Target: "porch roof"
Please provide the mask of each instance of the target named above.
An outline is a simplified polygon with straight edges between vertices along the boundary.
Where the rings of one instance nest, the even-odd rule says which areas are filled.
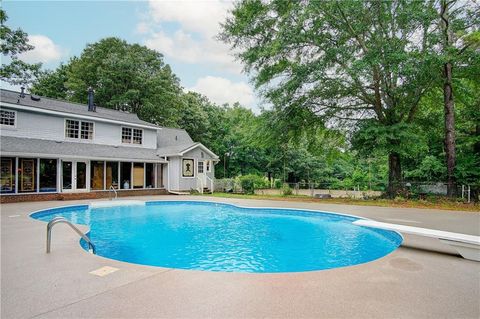
[[[136,161],[159,162],[165,163],[166,161],[158,155],[156,149],[149,149],[138,147],[133,147],[103,145],[88,143],[83,143],[59,141],[5,136],[0,136],[0,149],[3,156],[32,156],[56,158],[77,158],[105,160],[130,161]]]

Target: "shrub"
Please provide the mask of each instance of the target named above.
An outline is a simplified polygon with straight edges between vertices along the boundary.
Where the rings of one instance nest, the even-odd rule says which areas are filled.
[[[282,194],[285,196],[292,195],[293,193],[293,191],[288,184],[284,184],[282,188]]]
[[[278,179],[274,181],[274,188],[277,189],[283,188],[282,187],[283,183],[282,180],[281,180]]]
[[[268,180],[264,177],[256,175],[251,174],[247,175],[241,176],[239,178],[241,186],[245,194],[254,194],[254,190],[257,189],[264,188],[268,188],[269,186]]]

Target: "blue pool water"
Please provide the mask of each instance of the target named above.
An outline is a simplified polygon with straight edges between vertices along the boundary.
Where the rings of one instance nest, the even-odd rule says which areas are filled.
[[[31,217],[44,221],[48,221],[57,216],[62,216],[74,223],[90,226],[89,237],[96,247],[98,255],[126,262],[155,266],[213,271],[240,272],[295,272],[327,269],[364,263],[383,257],[397,248],[403,239],[395,232],[374,229],[358,226],[351,223],[359,218],[334,214],[284,209],[243,208],[231,205],[205,202],[172,201],[148,202],[143,206],[90,207],[86,205],[52,209],[34,213]],[[53,234],[53,251],[55,243],[55,235]],[[82,239],[81,243],[84,250],[86,246]]]

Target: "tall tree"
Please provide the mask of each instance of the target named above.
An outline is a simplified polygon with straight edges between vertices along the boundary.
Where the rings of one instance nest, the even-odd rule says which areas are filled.
[[[28,37],[26,33],[20,29],[13,30],[5,24],[8,19],[6,12],[2,9],[0,9],[0,20],[1,24],[0,29],[0,38],[1,42],[0,46],[3,57],[10,61],[7,63],[2,62],[0,69],[0,80],[1,80],[14,85],[25,85],[31,83],[33,79],[37,76],[40,70],[41,63],[31,64],[25,62],[19,59],[18,55],[31,50],[35,48],[28,43]]]
[[[179,118],[178,110],[182,101],[182,91],[178,79],[169,66],[164,63],[162,54],[137,44],[130,44],[123,40],[116,38],[105,38],[86,47],[80,56],[72,59],[65,65],[61,66],[55,71],[44,74],[32,87],[32,92],[42,95],[57,97],[65,97],[72,102],[87,103],[87,89],[91,86],[95,91],[95,102],[99,106],[136,113],[141,118],[160,125],[175,126]]]
[[[238,57],[245,65],[246,70],[251,73],[257,87],[277,106],[288,114],[299,108],[308,108],[319,116],[334,122],[349,120],[356,122],[370,121],[379,128],[376,132],[383,133],[391,146],[388,152],[389,176],[389,195],[394,196],[402,183],[401,153],[395,148],[403,142],[402,128],[413,121],[422,95],[431,85],[437,60],[433,51],[437,39],[428,31],[438,15],[432,2],[413,1],[320,1],[244,0],[237,3],[225,23],[220,38],[231,45],[233,49],[239,51]]]
[[[480,60],[480,55],[475,53],[475,48],[479,48],[479,35],[480,15],[478,7],[474,7],[469,4],[462,1],[452,0],[440,0],[439,9],[440,27],[442,42],[442,49],[444,57],[443,70],[444,118],[445,135],[444,142],[446,158],[447,172],[447,196],[455,196],[456,190],[455,174],[456,158],[455,121],[455,106],[453,84],[453,72],[455,67],[464,67],[466,62],[473,54]]]

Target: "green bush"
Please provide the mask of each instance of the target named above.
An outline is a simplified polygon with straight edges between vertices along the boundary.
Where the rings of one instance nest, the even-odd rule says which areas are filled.
[[[254,190],[257,189],[265,188],[269,188],[269,184],[268,180],[264,177],[252,174],[248,174],[250,175],[239,176],[240,183],[244,193],[249,194],[254,194]]]
[[[282,194],[285,196],[292,195],[293,193],[292,187],[291,189],[288,184],[284,184],[282,188]]]
[[[274,187],[275,189],[279,189],[282,188],[283,183],[282,180],[276,179],[274,182]]]

